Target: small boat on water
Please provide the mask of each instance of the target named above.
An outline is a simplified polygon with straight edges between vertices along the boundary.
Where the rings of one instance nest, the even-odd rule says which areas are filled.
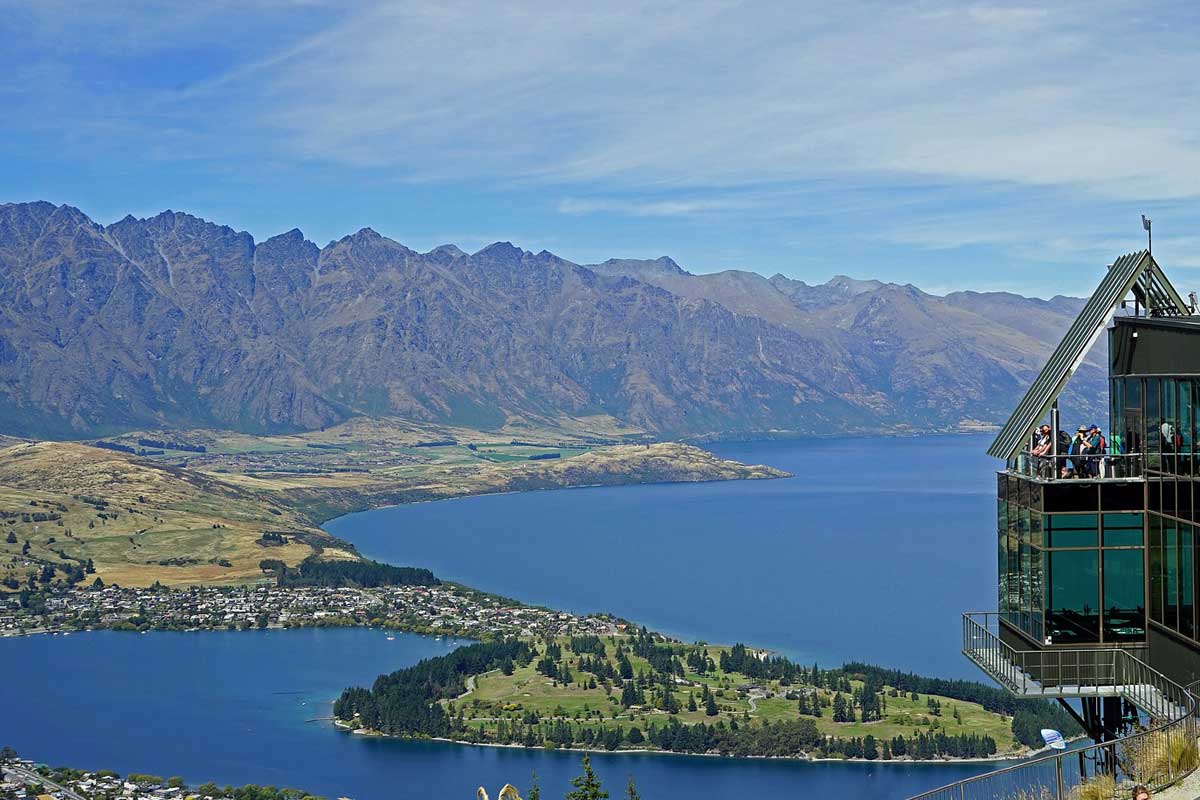
[[[395,636],[390,634],[385,638],[389,641],[391,641],[395,640]]]

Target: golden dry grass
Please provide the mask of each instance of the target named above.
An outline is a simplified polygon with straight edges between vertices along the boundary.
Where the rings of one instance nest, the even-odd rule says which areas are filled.
[[[1197,747],[1197,742],[1182,730],[1164,729],[1145,734],[1131,741],[1126,749],[1133,777],[1140,783],[1151,785],[1160,784],[1195,769],[1200,761],[1200,752]]]
[[[25,541],[30,542],[29,555],[61,565],[92,558],[100,578],[125,585],[146,585],[160,579],[163,583],[236,582],[262,577],[257,563],[267,556],[295,564],[315,550],[290,536],[288,545],[267,548],[255,543],[265,531],[280,531],[328,540],[323,533],[271,499],[202,474],[157,464],[122,453],[70,443],[43,442],[18,445],[0,450],[0,511],[6,514],[0,548],[9,571],[24,572],[22,549]],[[37,520],[34,514],[48,515],[53,518]],[[6,542],[10,531],[18,542]]]

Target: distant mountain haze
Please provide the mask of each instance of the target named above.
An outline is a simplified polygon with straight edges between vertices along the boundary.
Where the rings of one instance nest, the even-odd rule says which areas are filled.
[[[0,205],[0,434],[68,438],[155,427],[217,427],[256,432],[313,429],[359,415],[390,415],[490,429],[518,418],[546,423],[604,414],[662,437],[717,437],[913,430],[943,431],[1004,421],[1083,302],[1075,298],[1031,299],[1012,294],[959,292],[941,298],[908,286],[837,277],[822,286],[740,270],[693,276],[669,259],[612,261],[585,266],[499,242],[471,255],[450,244],[420,254],[367,228],[320,248],[295,229],[257,244],[250,235],[176,211],[101,226],[73,207],[38,202]],[[1065,403],[1085,416],[1100,415],[1106,405],[1103,359],[1097,355],[1083,366]]]

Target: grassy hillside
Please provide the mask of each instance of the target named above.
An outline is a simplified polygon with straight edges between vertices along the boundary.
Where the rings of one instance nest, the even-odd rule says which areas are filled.
[[[881,719],[861,722],[861,709],[856,711],[854,723],[834,721],[833,704],[838,692],[826,686],[818,688],[806,683],[784,685],[777,680],[762,680],[717,668],[700,673],[689,666],[671,688],[676,711],[669,713],[661,696],[653,693],[647,702],[627,707],[622,703],[622,690],[577,667],[579,657],[591,658],[597,654],[572,652],[569,638],[555,640],[562,651],[562,659],[572,665],[571,681],[564,683],[539,672],[538,663],[547,653],[542,643],[530,664],[515,667],[511,676],[497,670],[477,678],[474,689],[453,702],[462,712],[469,729],[482,724],[487,732],[494,733],[500,720],[519,720],[534,712],[539,719],[587,722],[604,729],[638,727],[645,732],[651,724],[665,725],[672,716],[684,724],[771,724],[805,718],[814,720],[821,735],[846,739],[870,735],[881,741],[898,736],[913,737],[919,733],[970,734],[993,737],[1001,753],[1021,748],[1013,738],[1009,719],[973,703],[932,695],[910,696],[882,686],[886,708]],[[635,675],[650,675],[654,669],[646,659],[631,652],[625,640],[625,652]],[[617,639],[604,639],[604,659],[617,666]],[[729,647],[703,646],[702,651],[717,665]],[[707,714],[703,694],[705,686],[714,694],[717,714]],[[799,712],[801,694],[806,698],[805,707],[811,712],[814,700],[821,705],[821,716]],[[848,700],[865,686],[862,680],[850,680],[851,692],[842,695]]]
[[[474,494],[586,485],[778,477],[780,471],[728,462],[697,448],[681,444],[607,445],[596,434],[534,430],[517,440],[460,428],[438,428],[391,420],[361,420],[310,433],[261,437],[218,431],[159,431],[132,433],[84,444],[45,442],[16,444],[0,450],[0,556],[5,576],[24,582],[26,574],[52,566],[62,575],[91,561],[102,580],[128,585],[244,582],[261,578],[260,560],[279,559],[292,566],[315,552],[327,558],[358,558],[355,553],[317,528],[320,522],[339,514],[384,505]],[[281,533],[287,544],[264,538],[263,533]]]
[[[62,572],[92,560],[98,577],[127,586],[154,583],[236,582],[260,577],[259,561],[269,556],[293,564],[322,549],[327,557],[356,557],[314,526],[270,496],[197,472],[150,461],[122,453],[70,443],[41,442],[20,444],[0,450],[0,516],[4,516],[0,547],[3,577],[20,577],[49,565]],[[265,532],[287,533],[288,544],[269,547],[258,542]]]

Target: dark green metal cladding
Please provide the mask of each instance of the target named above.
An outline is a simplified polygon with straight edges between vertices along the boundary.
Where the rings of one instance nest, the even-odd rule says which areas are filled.
[[[1188,307],[1147,250],[1123,255],[1111,267],[1046,364],[988,450],[989,455],[1005,459],[1013,457],[1028,440],[1039,421],[1043,419],[1071,376],[1105,328],[1110,317],[1120,302],[1132,292],[1137,300],[1154,316],[1184,316],[1190,314]]]

